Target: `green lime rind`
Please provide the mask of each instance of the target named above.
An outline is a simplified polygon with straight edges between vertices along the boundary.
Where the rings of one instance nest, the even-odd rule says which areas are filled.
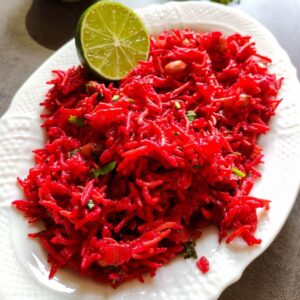
[[[150,40],[148,31],[140,18],[134,11],[122,4],[110,1],[100,1],[91,6],[83,13],[78,22],[76,30],[75,41],[78,54],[81,61],[85,67],[100,78],[108,80],[119,80],[125,77],[139,62],[147,59],[149,52],[150,44]]]

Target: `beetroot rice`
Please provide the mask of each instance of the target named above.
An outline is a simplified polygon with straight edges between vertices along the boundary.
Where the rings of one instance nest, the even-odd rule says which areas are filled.
[[[83,275],[115,287],[135,277],[143,282],[143,274],[155,275],[157,269],[170,261],[176,254],[184,252],[186,257],[197,257],[191,243],[201,235],[201,230],[211,223],[218,227],[220,241],[224,239],[228,243],[239,236],[250,246],[262,242],[254,236],[257,225],[257,208],[269,209],[269,201],[249,195],[255,181],[261,175],[256,168],[261,162],[263,156],[261,147],[257,145],[257,138],[269,130],[268,123],[280,102],[277,95],[282,81],[266,69],[272,60],[258,54],[250,37],[234,34],[226,38],[220,32],[198,33],[187,30],[175,30],[161,34],[157,39],[152,38],[149,60],[140,63],[121,83],[109,84],[92,81],[81,66],[64,71],[54,70],[55,78],[48,83],[53,85],[42,104],[48,111],[42,116],[47,139],[44,148],[34,150],[36,165],[30,170],[27,179],[18,180],[24,191],[25,199],[14,201],[13,205],[25,214],[31,224],[42,220],[45,230],[28,236],[38,239],[48,254],[48,260],[51,265],[50,278],[61,268],[69,267]],[[203,272],[207,272],[209,267],[208,261],[202,257],[197,265]]]

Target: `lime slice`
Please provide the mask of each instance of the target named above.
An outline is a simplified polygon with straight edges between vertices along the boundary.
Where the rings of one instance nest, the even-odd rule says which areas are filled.
[[[119,3],[107,1],[100,1],[89,7],[83,14],[78,22],[75,40],[78,53],[84,65],[94,73],[102,78],[110,80],[119,80],[123,78],[137,65],[139,61],[146,60],[148,56],[150,41],[148,32],[139,16],[133,11],[127,7]]]

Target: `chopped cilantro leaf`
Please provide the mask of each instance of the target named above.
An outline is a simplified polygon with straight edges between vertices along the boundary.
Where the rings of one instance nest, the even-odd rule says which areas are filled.
[[[247,175],[245,173],[238,169],[234,167],[232,168],[232,172],[236,175],[240,177],[244,177]]]
[[[120,96],[119,95],[115,95],[112,97],[112,101],[117,102],[119,100]]]
[[[77,125],[77,126],[82,128],[83,126],[84,128],[85,123],[84,125],[84,120],[85,120],[83,116],[79,117],[72,115],[70,115],[69,119],[69,123],[73,125]]]
[[[197,258],[197,255],[195,247],[195,243],[193,242],[187,242],[183,244],[184,248],[184,256],[185,260],[187,258]]]
[[[235,0],[211,0],[209,1],[214,2],[222,4],[227,5],[235,1]],[[240,0],[238,0],[235,2],[240,3]]]
[[[76,153],[80,151],[80,149],[75,149],[73,150],[68,152],[68,158],[70,158]]]
[[[93,200],[91,199],[89,199],[86,205],[88,209],[92,210],[90,209],[94,208],[95,204]]]
[[[99,169],[95,169],[91,170],[91,173],[94,178],[96,178],[103,175],[107,174],[112,171],[115,167],[116,165],[116,161],[112,161],[114,162],[111,162],[107,164],[101,168]]]
[[[187,119],[191,122],[195,120],[196,116],[196,114],[193,110],[189,110],[186,115]]]

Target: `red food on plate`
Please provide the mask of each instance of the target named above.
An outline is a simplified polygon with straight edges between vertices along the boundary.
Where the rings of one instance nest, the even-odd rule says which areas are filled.
[[[207,273],[209,270],[209,262],[205,256],[202,256],[196,263],[197,267],[200,269],[203,274]]]
[[[250,246],[262,242],[254,236],[257,225],[257,208],[269,209],[269,201],[249,195],[255,181],[260,175],[257,167],[262,161],[262,149],[257,143],[258,137],[269,130],[268,123],[280,102],[277,95],[282,81],[268,71],[270,59],[257,53],[254,42],[249,37],[236,34],[226,37],[219,32],[199,33],[188,30],[171,30],[151,39],[150,55],[147,61],[140,63],[122,82],[106,84],[90,80],[83,67],[73,67],[66,71],[54,70],[55,78],[48,83],[53,85],[42,104],[48,111],[42,116],[47,139],[43,148],[34,151],[36,165],[30,170],[27,178],[18,180],[25,193],[25,199],[14,201],[14,206],[25,214],[30,223],[42,221],[45,229],[29,236],[39,240],[48,255],[48,261],[52,265],[50,277],[60,268],[70,267],[83,275],[115,287],[135,277],[143,282],[143,274],[155,275],[156,270],[171,260],[179,253],[184,252],[185,257],[197,257],[191,246],[204,227],[212,224],[218,227],[220,240],[230,241],[239,236]],[[202,258],[198,264],[203,272],[207,271],[208,263]]]

